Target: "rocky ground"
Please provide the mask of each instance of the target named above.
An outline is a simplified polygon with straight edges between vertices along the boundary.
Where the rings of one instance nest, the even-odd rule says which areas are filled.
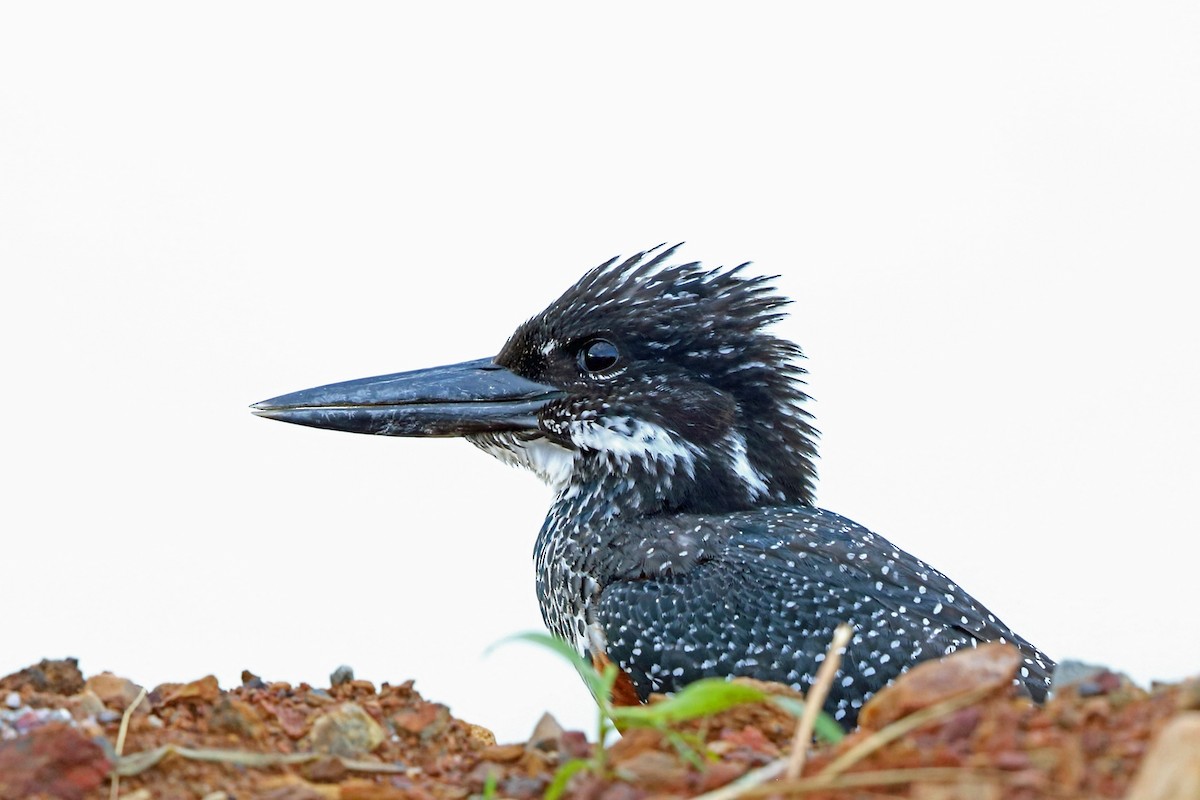
[[[1040,708],[1017,695],[1010,679],[1019,661],[1013,652],[996,644],[920,666],[873,699],[863,713],[861,728],[838,743],[810,747],[799,779],[785,776],[796,720],[774,704],[743,706],[671,731],[635,728],[600,752],[579,732],[563,731],[547,716],[527,742],[497,744],[487,729],[454,718],[446,706],[425,700],[408,683],[378,687],[336,674],[329,689],[264,680],[246,671],[241,686],[221,690],[213,677],[144,690],[124,678],[105,673],[84,679],[73,660],[45,661],[0,680],[0,800],[23,798],[178,800],[465,800],[469,798],[539,798],[562,789],[564,797],[609,800],[694,796],[709,793],[714,798],[802,795],[806,797],[1021,798],[1200,798],[1200,680],[1144,690],[1105,670],[1087,674]]]

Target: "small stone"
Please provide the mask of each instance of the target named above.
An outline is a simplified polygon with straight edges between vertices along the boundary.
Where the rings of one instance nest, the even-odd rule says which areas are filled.
[[[265,688],[267,684],[257,675],[248,670],[243,670],[241,674],[241,680],[243,688],[252,689],[260,689]]]
[[[255,740],[260,736],[262,729],[262,721],[256,709],[248,703],[240,699],[226,695],[222,697],[213,707],[210,726],[213,730],[231,733],[246,739]]]
[[[1098,695],[1114,693],[1122,687],[1122,677],[1118,674],[1107,670],[1097,674],[1090,679],[1077,684],[1077,689],[1080,697],[1089,697]]]
[[[748,770],[745,765],[732,762],[719,761],[705,766],[701,778],[702,782],[699,788],[700,792],[708,792],[725,785],[744,774]]]
[[[343,782],[339,787],[338,800],[411,800],[412,795],[409,791],[363,779],[354,779]]]
[[[260,704],[267,712],[276,717],[281,728],[287,736],[293,739],[298,739],[304,736],[309,726],[309,717],[307,712],[286,703],[286,701],[276,704],[260,699]]]
[[[21,696],[18,692],[14,691],[8,693],[5,698],[5,705],[11,709],[18,709],[22,704]]]
[[[520,759],[526,751],[523,745],[516,744],[510,744],[506,745],[494,745],[487,747],[480,751],[479,756],[482,760],[497,763],[513,763]]]
[[[780,749],[758,728],[750,726],[746,726],[739,729],[726,730],[721,733],[720,741],[748,753],[763,754],[776,759],[780,756]]]
[[[528,741],[528,747],[548,752],[556,752],[562,749],[562,738],[565,731],[555,718],[547,711],[539,719]]]
[[[120,677],[108,672],[104,672],[89,678],[85,684],[85,688],[96,695],[105,706],[122,712],[135,701],[142,687],[125,678]]]
[[[444,732],[450,724],[451,718],[448,708],[442,704],[421,702],[402,709],[393,714],[391,718],[392,723],[398,732],[405,732],[419,736],[422,741],[426,741]]]
[[[660,730],[649,728],[632,728],[623,733],[621,738],[609,748],[609,756],[614,763],[620,763],[633,757],[643,752],[656,751],[663,745],[665,734]]]
[[[654,792],[680,792],[687,787],[689,771],[677,758],[658,750],[647,750],[638,753],[631,758],[623,761],[616,767],[617,774],[623,778],[628,778],[639,787]]]
[[[468,734],[472,743],[480,747],[486,747],[497,743],[495,735],[492,731],[482,726],[468,723]]]
[[[209,675],[202,678],[183,685],[174,687],[163,693],[160,705],[173,705],[181,703],[210,704],[216,701],[220,695],[219,684],[214,676]]]
[[[357,704],[347,701],[316,719],[307,738],[310,748],[316,752],[347,757],[357,757],[375,750],[387,738],[384,729]]]
[[[1058,663],[1052,677],[1052,692],[1058,694],[1068,687],[1073,687],[1080,697],[1085,697],[1113,693],[1123,686],[1132,685],[1132,681],[1126,675],[1112,671],[1106,667],[1080,661],[1069,660]]]
[[[499,786],[499,796],[506,798],[539,798],[544,795],[548,782],[547,778],[521,775],[514,775],[505,779]]]
[[[1010,685],[1022,661],[1021,653],[1011,645],[992,642],[958,651],[944,658],[922,662],[897,679],[895,683],[882,690],[865,704],[859,717],[860,728],[867,730],[878,730],[890,723],[916,711],[965,692],[988,687],[998,690]]]
[[[81,720],[91,717],[97,719],[108,710],[100,698],[93,691],[85,690],[67,699],[65,705],[71,712],[74,718]]]
[[[331,687],[338,686],[342,684],[347,683],[355,679],[353,668],[347,665],[340,665],[330,676],[330,683]]]
[[[4,723],[4,729],[0,731],[0,738],[7,739],[24,736],[37,729],[56,723],[72,723],[72,716],[70,712],[61,708],[32,708],[23,706],[18,709],[0,713],[0,723]]]
[[[306,778],[311,781],[318,783],[337,783],[345,777],[348,771],[342,759],[334,757],[324,757],[308,764],[304,771]]]
[[[562,737],[561,743],[562,747],[562,753],[572,758],[586,759],[592,755],[593,748],[583,731],[571,730],[565,732]]]
[[[258,782],[257,791],[254,796],[258,800],[329,800],[330,795],[325,789],[329,788],[314,784],[294,774],[287,774],[279,776],[266,776]]]

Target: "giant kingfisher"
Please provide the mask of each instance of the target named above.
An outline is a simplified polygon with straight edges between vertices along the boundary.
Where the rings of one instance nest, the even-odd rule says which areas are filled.
[[[463,437],[502,461],[531,469],[553,488],[555,499],[535,542],[536,591],[546,626],[596,664],[619,666],[615,702],[644,702],[652,692],[672,692],[704,676],[746,676],[808,689],[837,624],[847,622],[853,630],[825,707],[844,727],[852,727],[865,700],[914,664],[986,641],[1009,642],[1024,655],[1019,681],[1038,702],[1046,698],[1053,662],[942,573],[860,525],[814,505],[816,431],[806,410],[799,347],[766,331],[787,302],[765,277],[745,277],[743,267],[706,269],[698,263],[671,264],[675,248],[660,247],[593,268],[549,307],[520,326],[494,358],[332,384],[269,399],[252,406],[257,415],[307,426],[390,436]]]

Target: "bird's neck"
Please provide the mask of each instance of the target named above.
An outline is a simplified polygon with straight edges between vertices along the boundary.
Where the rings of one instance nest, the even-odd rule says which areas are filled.
[[[602,549],[622,526],[640,518],[672,512],[678,485],[675,476],[662,469],[663,465],[624,462],[618,466],[599,459],[577,455],[569,481],[560,486],[540,532],[534,555],[539,559],[551,553],[561,557],[568,551]]]

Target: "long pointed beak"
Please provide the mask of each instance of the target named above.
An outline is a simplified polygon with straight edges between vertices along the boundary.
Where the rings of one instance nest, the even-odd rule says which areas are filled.
[[[250,407],[256,415],[301,425],[352,432],[396,436],[431,437],[461,436],[474,433],[532,430],[538,429],[537,412],[563,393],[553,387],[527,380],[485,358],[458,364],[342,382],[291,393],[257,403]]]

